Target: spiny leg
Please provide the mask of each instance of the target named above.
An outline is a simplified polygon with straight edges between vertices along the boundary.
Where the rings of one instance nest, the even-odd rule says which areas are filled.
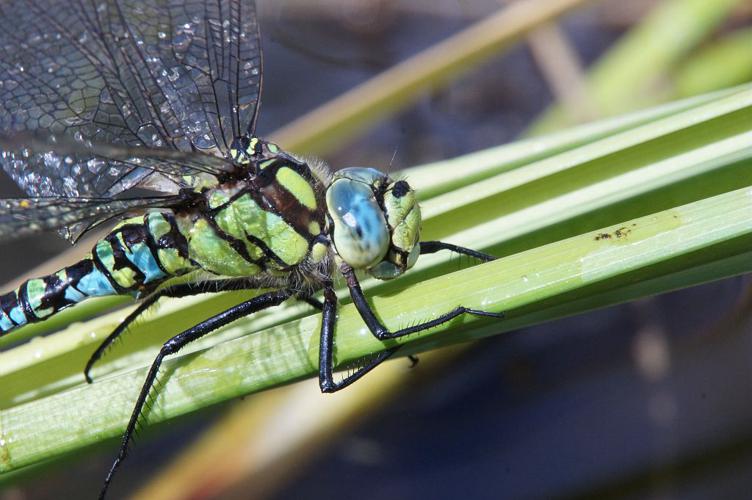
[[[440,241],[422,241],[418,244],[420,245],[420,255],[434,253],[443,250],[448,250],[460,254],[469,256],[485,262],[488,262],[496,259],[496,257],[488,254],[464,247],[463,247]]]
[[[366,374],[397,351],[399,347],[386,350],[353,373],[338,382],[334,382],[333,369],[334,328],[336,321],[337,298],[331,283],[325,285],[320,338],[319,367],[319,382],[321,391],[327,393],[335,392],[348,386]]]
[[[159,292],[158,292],[150,296],[140,303],[136,309],[132,312],[104,339],[93,353],[88,360],[84,369],[84,375],[86,380],[89,384],[93,383],[90,372],[94,364],[98,361],[117,338],[126,331],[127,327],[163,296],[170,296]]]
[[[354,304],[360,315],[374,336],[381,340],[395,339],[406,335],[426,330],[447,322],[460,315],[467,314],[484,317],[503,318],[503,313],[494,313],[460,306],[431,320],[415,325],[397,330],[393,332],[388,330],[376,317],[365,297],[360,286],[354,271],[349,265],[343,263],[339,268],[345,278]]]
[[[387,350],[349,376],[337,383],[333,381],[333,334],[336,317],[336,296],[330,284],[325,287],[324,294],[325,298],[322,319],[320,347],[319,380],[322,392],[335,392],[353,383],[399,350],[399,346]],[[392,332],[379,322],[366,300],[353,269],[349,265],[342,263],[340,270],[346,279],[350,294],[359,313],[371,332],[380,340],[389,340],[435,327],[463,314],[487,317],[504,318],[504,313],[492,313],[460,306],[432,320]],[[421,255],[446,250],[472,257],[485,262],[496,260],[494,256],[467,248],[439,241],[420,242]],[[417,363],[417,357],[409,356],[413,367]]]
[[[90,357],[84,369],[84,373],[87,383],[93,383],[90,373],[95,363],[101,359],[104,354],[111,346],[127,329],[132,323],[159,300],[164,297],[179,298],[206,293],[211,293],[227,291],[249,290],[263,288],[263,284],[251,278],[236,278],[238,279],[211,280],[173,285],[158,291],[149,296],[114,329],[102,342]],[[301,297],[301,299],[320,310],[322,307],[321,303],[310,297]]]
[[[104,498],[115,472],[127,455],[129,443],[135,430],[142,411],[163,360],[167,356],[176,353],[189,343],[200,338],[214,330],[240,318],[270,307],[278,305],[294,295],[294,291],[282,290],[263,294],[241,303],[218,314],[173,337],[164,343],[150,368],[137,400],[125,431],[123,435],[119,452],[108,473],[99,496],[100,500]]]
[[[237,279],[219,280],[179,284],[170,286],[156,292],[149,296],[132,312],[108,335],[91,356],[86,365],[84,372],[87,382],[92,383],[90,372],[93,366],[107,350],[127,329],[133,322],[160,299],[164,297],[178,298],[205,293],[234,290],[259,288],[259,284],[250,281],[246,278]]]

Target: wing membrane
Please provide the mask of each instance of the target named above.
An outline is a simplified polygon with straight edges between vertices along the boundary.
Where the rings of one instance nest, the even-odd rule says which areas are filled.
[[[154,207],[166,207],[179,201],[178,197],[159,197],[124,199],[96,198],[68,198],[53,197],[45,198],[0,199],[0,238],[4,240],[48,230],[60,230],[67,239],[75,240],[88,229],[101,222],[124,214],[131,211]]]
[[[179,188],[195,186],[204,180],[226,172],[233,166],[224,159],[197,152],[184,152],[175,150],[113,145],[78,141],[65,136],[41,136],[37,134],[23,132],[15,134],[0,134],[0,163],[22,189],[35,196],[64,196],[77,197],[104,194],[112,196],[129,188],[145,182],[156,174],[170,181],[171,188],[161,189],[167,192],[176,192]],[[38,173],[41,171],[54,171],[59,173],[58,178],[46,178]],[[159,183],[151,182],[152,188]]]
[[[164,148],[190,153],[202,152],[228,158],[228,146],[234,137],[242,133],[241,123],[254,130],[261,83],[261,57],[254,3],[235,0],[219,0],[174,2],[125,0],[88,1],[38,0],[12,0],[0,3],[0,82],[0,129],[10,132],[43,132],[112,146]],[[67,159],[32,155],[20,159],[16,153],[2,165],[29,193],[36,195],[98,195],[119,193],[160,169],[154,165],[154,157],[140,159],[144,163],[112,159],[99,166],[102,155],[68,155]],[[196,167],[184,158],[169,170],[177,176],[194,175]],[[112,180],[128,180],[120,184]]]

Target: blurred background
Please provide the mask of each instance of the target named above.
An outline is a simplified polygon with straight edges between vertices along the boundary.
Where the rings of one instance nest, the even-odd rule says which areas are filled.
[[[314,380],[229,402],[143,431],[109,498],[224,498],[229,499],[356,498],[747,498],[752,487],[752,291],[747,275],[595,312],[424,355],[416,368],[399,358],[337,397],[321,396]],[[748,0],[509,0],[258,0],[265,58],[263,103],[257,134],[275,139],[294,152],[317,154],[335,168],[366,165],[394,171],[506,143],[527,135],[562,129],[580,123],[746,82],[752,80],[752,3]],[[475,28],[501,14],[510,35],[485,52],[459,61],[462,70],[445,74],[385,111],[380,119],[332,136],[298,142],[301,133],[315,136],[321,114],[301,123],[296,119],[452,36],[499,36],[498,24],[484,31]],[[113,441],[30,472],[4,486],[0,499],[94,498],[117,447]],[[0,244],[0,282],[7,282],[70,248],[54,235]],[[21,194],[7,178],[0,179],[0,196]]]

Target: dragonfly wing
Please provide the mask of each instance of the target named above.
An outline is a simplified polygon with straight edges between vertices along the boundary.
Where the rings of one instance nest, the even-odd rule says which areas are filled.
[[[69,2],[62,0],[11,0],[0,3],[0,83],[0,129],[9,132],[40,132],[118,146],[164,148],[188,152],[201,152],[228,158],[231,140],[242,133],[241,122],[254,129],[261,83],[261,57],[254,3],[237,0],[166,2],[155,0],[124,3],[118,0]],[[22,172],[33,171],[34,179],[46,185],[45,191],[60,195],[72,192],[88,196],[123,191],[155,171],[128,162],[110,161],[106,164],[109,179],[91,184],[92,176],[74,174],[88,170],[98,158],[81,156],[66,166],[43,158],[26,158],[27,165],[19,165],[19,158],[4,162],[5,169],[16,179],[25,178]],[[181,164],[183,175],[194,175],[194,168]],[[121,185],[112,185],[111,179],[128,180]],[[28,190],[35,185],[27,180],[21,187]],[[94,168],[97,178],[103,169]]]
[[[152,207],[163,207],[178,203],[179,197],[155,197],[124,199],[94,198],[38,197],[36,198],[10,199],[0,199],[0,239],[9,239],[43,231],[58,230],[69,240],[74,241],[87,230],[102,222],[135,210],[141,210]]]
[[[42,135],[29,132],[7,134],[0,132],[0,164],[22,189],[34,196],[65,196],[74,197],[103,195],[112,196],[137,185],[164,192],[175,193],[181,188],[198,186],[204,180],[208,181],[232,167],[225,159],[196,152],[185,152],[176,150],[102,144],[73,139],[68,136]],[[54,177],[46,177],[38,172],[53,171],[60,175]]]

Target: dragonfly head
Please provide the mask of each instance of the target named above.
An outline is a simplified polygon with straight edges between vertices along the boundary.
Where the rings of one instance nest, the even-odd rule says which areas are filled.
[[[385,174],[373,168],[346,168],[335,173],[326,193],[328,212],[332,222],[331,238],[336,252],[342,260],[355,269],[360,269],[379,279],[391,279],[397,277],[413,266],[419,254],[419,235],[421,219],[419,207],[413,190],[405,180],[394,181]]]

